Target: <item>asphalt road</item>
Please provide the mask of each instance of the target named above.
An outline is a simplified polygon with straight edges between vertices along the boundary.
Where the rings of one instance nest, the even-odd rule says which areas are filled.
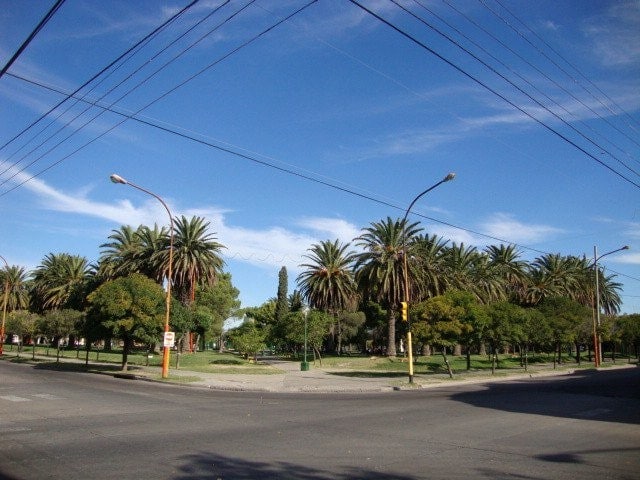
[[[567,479],[571,478],[640,479],[640,368],[481,385],[459,385],[426,390],[357,394],[288,394],[215,391],[116,378],[102,375],[65,372],[0,361],[0,479],[220,479],[224,480],[289,479],[319,480],[364,479],[507,479]]]

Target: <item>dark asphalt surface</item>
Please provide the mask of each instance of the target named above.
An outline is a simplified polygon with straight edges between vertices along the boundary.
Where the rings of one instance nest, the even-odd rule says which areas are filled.
[[[452,384],[435,389],[373,393],[317,393],[233,392],[135,381],[99,375],[58,371],[0,360],[0,478],[5,479],[305,479],[309,480],[469,478],[570,479],[585,477],[603,479],[640,479],[640,368],[584,373],[555,377],[460,385]]]

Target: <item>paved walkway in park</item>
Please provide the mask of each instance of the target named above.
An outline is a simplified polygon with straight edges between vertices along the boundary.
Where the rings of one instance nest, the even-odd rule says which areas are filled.
[[[302,372],[300,363],[273,359],[264,359],[263,361],[271,365],[277,373],[269,374],[237,374],[196,372],[184,369],[169,369],[169,380],[185,386],[222,390],[239,391],[344,393],[353,392],[383,392],[449,386],[465,383],[480,383],[534,379],[546,376],[569,375],[577,371],[576,368],[561,368],[555,369],[551,366],[534,365],[526,372],[522,370],[511,371],[501,370],[492,376],[490,371],[468,372],[460,372],[451,379],[445,374],[415,375],[413,384],[408,383],[408,373],[383,372],[320,368],[311,364],[309,370]],[[127,374],[110,371],[103,373],[126,379],[159,381],[159,367],[133,367]],[[615,365],[609,364],[602,369],[621,368],[638,368],[636,363],[631,364],[620,362]],[[83,360],[66,357],[60,360],[66,363],[84,363]],[[51,357],[36,356],[40,361],[45,360],[52,361]],[[5,352],[7,358],[16,356],[11,352]],[[30,360],[30,355],[23,355],[22,359],[26,361]],[[182,382],[179,377],[184,377]]]
[[[535,379],[547,376],[569,375],[577,372],[575,368],[560,368],[555,370],[551,367],[547,368],[534,367],[527,371],[515,371],[507,372],[503,370],[492,376],[490,372],[461,372],[450,379],[447,374],[437,375],[415,375],[413,384],[408,383],[408,374],[384,372],[349,371],[338,369],[322,369],[311,366],[308,371],[301,371],[299,362],[271,360],[267,362],[282,372],[278,374],[242,374],[238,375],[228,374],[215,374],[196,372],[185,370],[170,370],[170,378],[180,376],[199,377],[199,380],[188,382],[191,386],[221,390],[279,392],[316,392],[320,393],[381,392],[450,386],[466,383],[481,383]],[[635,364],[621,363],[614,366],[608,366],[604,369],[619,368],[636,368]]]

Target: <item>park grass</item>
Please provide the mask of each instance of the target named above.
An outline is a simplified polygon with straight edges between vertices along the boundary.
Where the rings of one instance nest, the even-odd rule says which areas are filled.
[[[281,370],[267,363],[259,357],[255,363],[233,352],[206,351],[179,355],[172,350],[169,369],[205,373],[237,375],[246,374],[282,374]],[[407,358],[402,357],[390,358],[382,356],[352,355],[328,355],[312,363],[314,369],[322,369],[335,374],[366,376],[370,377],[383,376],[405,375],[408,369]],[[466,357],[450,355],[448,359],[454,373],[469,375],[491,372],[491,358],[487,355],[472,355],[471,360],[471,368],[467,370]],[[111,371],[118,371],[122,360],[121,351],[90,350],[89,355],[89,364],[85,370],[102,368]],[[414,374],[419,375],[436,375],[448,373],[442,355],[431,356],[415,356],[414,361]],[[129,369],[133,371],[149,367],[161,367],[162,353],[156,353],[148,357],[146,352],[138,351],[130,354],[128,359]],[[525,372],[517,355],[500,355],[496,373]],[[552,355],[537,354],[529,356],[529,371],[545,370],[554,368]],[[17,359],[17,346],[5,345],[5,353],[13,357],[13,361],[30,362],[32,357],[32,346],[24,346]],[[67,350],[60,351],[60,362],[85,363],[86,350]],[[49,365],[56,360],[56,349],[42,346],[36,346],[36,362],[45,362]],[[581,365],[576,364],[572,357],[564,357],[565,363],[558,365],[558,368],[594,368],[584,359]],[[298,357],[282,357],[281,360],[300,361]]]

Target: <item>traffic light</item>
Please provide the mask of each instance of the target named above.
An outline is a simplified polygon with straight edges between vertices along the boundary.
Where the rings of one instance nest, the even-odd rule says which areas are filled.
[[[408,321],[408,302],[403,302],[400,302],[401,306],[401,317],[402,321]]]

